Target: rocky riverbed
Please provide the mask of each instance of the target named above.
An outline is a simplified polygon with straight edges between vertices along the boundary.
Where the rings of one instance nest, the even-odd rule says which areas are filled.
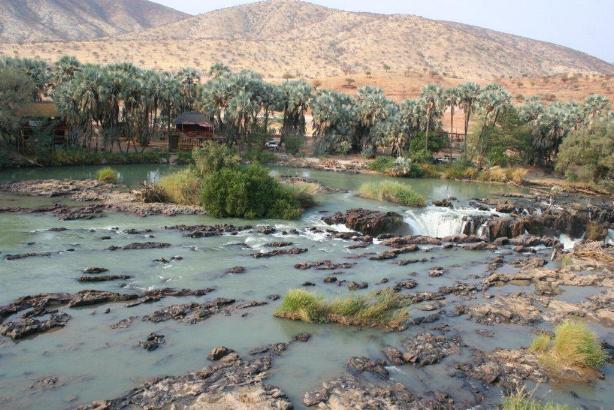
[[[0,396],[6,408],[38,407],[112,409],[135,408],[413,408],[456,409],[497,407],[503,395],[525,386],[539,398],[589,408],[606,408],[614,399],[610,386],[614,372],[611,362],[614,336],[614,248],[607,245],[614,214],[609,197],[587,201],[499,191],[486,196],[481,185],[469,194],[464,186],[446,185],[448,196],[440,188],[427,195],[432,204],[420,212],[355,198],[349,180],[319,174],[307,177],[334,187],[319,194],[320,205],[299,221],[220,221],[179,206],[139,203],[138,187],[119,188],[89,180],[23,181],[1,185],[0,189],[15,205],[0,209],[0,267],[4,277],[0,300]],[[410,313],[405,324],[391,329],[361,329],[349,321],[323,325],[273,317],[288,289],[303,288],[329,299],[393,290]],[[582,318],[601,338],[611,361],[596,373],[576,372],[554,373],[527,349],[534,336],[548,331],[567,318]],[[436,231],[447,235],[431,235],[436,224],[450,224]],[[24,206],[28,198],[38,198],[34,206]],[[571,247],[563,237],[576,239]]]

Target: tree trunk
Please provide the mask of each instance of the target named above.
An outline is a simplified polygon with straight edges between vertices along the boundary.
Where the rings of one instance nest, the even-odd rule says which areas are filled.
[[[427,110],[427,122],[425,138],[425,149],[428,153],[429,149],[428,146],[429,146],[428,142],[429,142],[430,121],[430,106]]]

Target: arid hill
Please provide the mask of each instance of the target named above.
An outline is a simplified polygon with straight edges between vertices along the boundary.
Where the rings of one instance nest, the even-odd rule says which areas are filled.
[[[566,47],[457,23],[430,20],[418,16],[346,12],[295,0],[271,0],[222,9],[140,31],[118,34],[99,40],[50,42],[27,44],[0,44],[0,54],[25,57],[38,57],[53,61],[66,54],[73,55],[83,61],[102,64],[129,61],[144,67],[173,70],[190,65],[205,71],[215,62],[224,62],[235,70],[248,69],[259,71],[267,80],[278,81],[292,77],[320,81],[322,85],[351,92],[357,85],[372,84],[380,86],[395,99],[415,96],[423,85],[430,82],[451,85],[470,80],[482,83],[497,81],[507,86],[514,95],[545,94],[548,98],[581,99],[591,93],[597,92],[614,97],[614,65]],[[132,4],[152,4],[148,2],[122,0]],[[68,2],[77,0],[56,0]]]
[[[188,15],[159,4],[144,0],[0,0],[0,42],[34,42],[68,40],[83,40],[115,35],[155,27],[185,18]]]

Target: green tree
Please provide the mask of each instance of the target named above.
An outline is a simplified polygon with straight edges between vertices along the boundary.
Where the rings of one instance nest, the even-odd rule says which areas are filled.
[[[32,101],[32,96],[36,86],[30,77],[19,69],[2,67],[0,71],[0,133],[4,141],[8,144],[16,144],[18,139],[20,120],[20,111],[24,106]]]
[[[457,88],[459,96],[459,103],[464,115],[464,151],[467,152],[467,140],[470,120],[474,110],[479,100],[481,90],[478,84],[471,82],[460,84]]]
[[[421,98],[421,103],[425,110],[426,131],[425,134],[425,145],[427,152],[429,149],[429,134],[431,130],[434,119],[441,116],[441,113],[444,101],[442,88],[438,85],[428,84],[422,89]]]

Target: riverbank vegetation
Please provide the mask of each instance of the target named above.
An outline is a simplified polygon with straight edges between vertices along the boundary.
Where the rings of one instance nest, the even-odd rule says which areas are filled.
[[[314,205],[313,188],[307,184],[303,186],[282,184],[269,175],[269,170],[256,163],[245,166],[241,164],[239,157],[233,149],[225,145],[212,142],[208,142],[193,151],[193,166],[163,177],[156,185],[156,192],[163,192],[162,197],[173,203],[184,205],[200,205],[211,215],[217,217],[232,217],[252,219],[270,218],[275,219],[298,219],[305,209]]]
[[[568,405],[556,404],[551,402],[543,403],[533,399],[523,390],[520,390],[508,396],[504,397],[502,404],[502,410],[572,410]]]
[[[538,356],[541,362],[547,367],[560,374],[564,368],[588,369],[598,369],[603,366],[608,357],[601,344],[598,338],[584,323],[577,321],[567,320],[555,328],[554,337],[545,334],[537,336],[532,343],[529,350]]]
[[[281,144],[289,153],[299,154],[307,133],[307,112],[312,114],[312,153],[316,155],[360,154],[370,159],[383,155],[390,157],[372,166],[390,175],[409,177],[460,175],[472,179],[521,181],[513,169],[530,166],[557,171],[569,179],[605,184],[614,177],[611,100],[599,95],[590,95],[582,102],[547,101],[536,96],[525,96],[514,106],[510,93],[498,84],[480,85],[470,82],[446,89],[432,84],[425,86],[418,98],[396,102],[387,97],[382,89],[366,86],[359,89],[355,96],[316,87],[303,80],[287,80],[280,84],[267,83],[258,73],[247,70],[235,72],[223,64],[214,64],[206,74],[194,68],[185,68],[174,73],[141,69],[130,63],[102,65],[83,64],[71,57],[64,57],[53,64],[38,60],[3,58],[0,62],[0,89],[3,96],[1,133],[4,146],[18,147],[41,164],[61,164],[64,149],[121,153],[144,151],[155,140],[166,140],[173,131],[174,119],[184,111],[200,111],[208,117],[228,146],[237,147],[243,159],[261,162],[273,159],[263,148],[275,129],[281,136]],[[68,131],[63,148],[58,150],[46,124],[24,140],[21,130],[23,109],[30,103],[53,100]],[[453,146],[461,165],[432,166],[434,153]],[[444,129],[444,122],[454,131],[454,111],[463,113],[462,132],[454,134],[455,142]],[[494,167],[506,170],[504,174],[489,172]]]
[[[391,290],[385,290],[370,296],[361,296],[355,295],[331,300],[327,300],[310,292],[298,289],[288,291],[282,304],[275,313],[276,317],[313,323],[335,323],[352,326],[384,328],[390,330],[402,329],[409,318],[409,314],[399,294]]]
[[[384,181],[382,182],[366,183],[360,186],[358,190],[358,195],[363,198],[375,200],[382,202],[389,202],[410,207],[426,207],[426,202],[423,196],[415,192],[410,186],[394,181]]]
[[[96,179],[101,182],[114,184],[117,183],[118,179],[118,172],[112,168],[108,167],[101,169],[97,171],[96,175]]]

